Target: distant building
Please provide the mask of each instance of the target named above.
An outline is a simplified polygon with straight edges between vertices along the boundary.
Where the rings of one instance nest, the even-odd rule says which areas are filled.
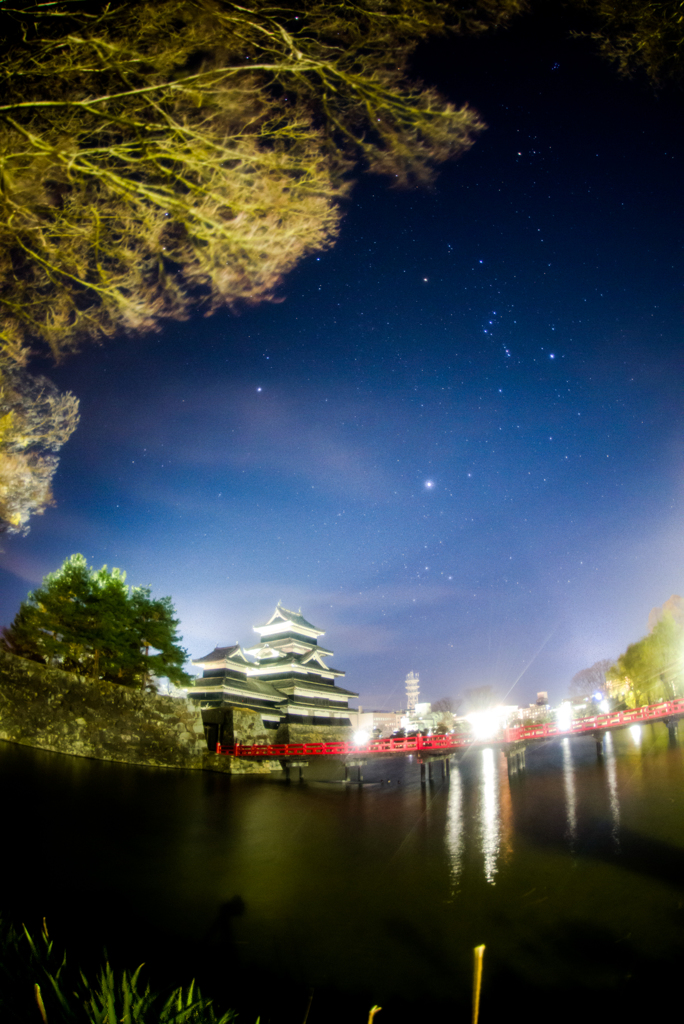
[[[362,731],[367,733],[371,736],[387,737],[401,728],[402,712],[388,711],[364,711],[360,708],[351,712],[352,725],[356,731]]]
[[[298,742],[348,739],[351,734],[349,699],[359,695],[336,685],[336,679],[346,674],[327,665],[325,660],[333,653],[317,644],[324,632],[305,620],[300,611],[295,613],[279,605],[266,624],[253,627],[260,637],[260,642],[244,653],[239,644],[216,648],[206,656],[193,660],[193,664],[202,668],[202,676],[195,680],[187,695],[207,709],[245,708],[257,712],[265,729],[271,733],[271,742]]]
[[[525,707],[518,708],[517,715],[518,719],[524,722],[532,722],[540,718],[549,712],[552,709],[548,703],[535,703]]]
[[[436,727],[438,720],[442,718],[442,714],[432,713],[431,702],[416,702],[412,709],[408,708],[406,713],[401,719],[401,727],[408,732],[420,731],[421,732],[432,732]]]
[[[405,681],[407,700],[407,713],[410,714],[415,710],[419,695],[419,677],[418,673],[409,672]]]

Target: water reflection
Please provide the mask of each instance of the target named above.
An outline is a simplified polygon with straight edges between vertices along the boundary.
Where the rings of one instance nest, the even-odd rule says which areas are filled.
[[[498,791],[500,826],[500,849],[499,862],[508,861],[513,851],[513,806],[511,786],[511,780],[508,773],[508,766],[505,756],[500,751],[494,756],[498,759],[499,775]]]
[[[453,761],[449,783],[449,793],[447,809],[446,834],[446,841],[450,862],[450,872],[452,884],[452,896],[457,891],[459,879],[461,874],[464,848],[463,797],[462,782],[459,767]]]
[[[127,964],[158,958],[174,978],[198,969],[232,1001],[236,988],[242,1001],[241,1020],[256,1008],[263,1018],[302,1021],[310,987],[358,997],[344,1019],[359,1019],[368,998],[389,998],[394,1024],[416,1020],[429,1000],[439,1013],[466,1006],[468,951],[483,936],[496,948],[499,967],[490,969],[491,1015],[508,1013],[520,993],[533,999],[540,984],[564,1021],[578,1021],[606,978],[606,999],[625,993],[609,1011],[630,1020],[630,987],[617,982],[632,963],[642,964],[647,991],[663,950],[664,971],[684,955],[684,940],[676,908],[682,897],[684,834],[684,749],[670,751],[664,726],[643,726],[640,748],[626,730],[606,739],[603,762],[598,765],[592,736],[527,749],[528,768],[508,783],[504,761],[497,750],[474,751],[452,770],[449,785],[421,788],[416,760],[377,769],[402,779],[402,785],[355,787],[285,785],[269,780],[169,772],[77,759],[0,743],[0,775],[6,820],[12,823],[12,840],[3,851],[9,878],[2,905],[19,921],[52,920],[51,931],[78,949],[105,944]],[[277,1000],[294,991],[304,995],[286,1018]],[[565,828],[575,841],[577,871],[570,872]],[[573,990],[580,991],[584,1004],[567,1008]],[[620,851],[608,836],[620,821]],[[342,1021],[342,1009],[330,1015],[330,1024]],[[51,856],[40,858],[48,834]],[[274,984],[262,984],[265,970]]]
[[[496,759],[497,755],[492,748],[485,748],[482,752],[482,772],[480,786],[480,829],[484,862],[484,871],[487,882],[494,884],[497,867],[497,861],[501,837],[499,817],[498,782],[498,774],[496,768]]]
[[[619,798],[617,782],[616,761],[613,741],[613,737],[609,731],[607,731],[604,738],[605,763],[608,782],[611,815],[612,821],[612,835],[616,845],[619,845],[619,835],[620,815]]]
[[[566,834],[571,846],[575,843],[577,835],[577,822],[575,776],[570,739],[566,737],[561,742],[563,765],[563,776],[566,807],[567,825]]]

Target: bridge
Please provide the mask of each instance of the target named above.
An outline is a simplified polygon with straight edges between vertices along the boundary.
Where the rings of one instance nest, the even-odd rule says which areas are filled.
[[[525,766],[524,753],[527,745],[559,738],[590,734],[596,738],[598,752],[602,752],[602,738],[606,731],[644,723],[663,722],[667,725],[672,740],[676,737],[678,720],[684,716],[684,697],[673,700],[622,711],[610,712],[575,720],[569,727],[563,728],[556,723],[518,726],[504,729],[492,737],[474,739],[452,734],[419,735],[400,738],[376,739],[363,744],[351,742],[294,743],[278,744],[235,744],[231,746],[217,744],[216,750],[218,754],[243,758],[272,759],[296,764],[302,760],[320,756],[335,757],[359,766],[372,758],[415,754],[421,764],[421,777],[426,764],[436,760],[443,761],[444,772],[448,772],[448,760],[460,750],[476,747],[500,746],[509,760],[509,772]]]

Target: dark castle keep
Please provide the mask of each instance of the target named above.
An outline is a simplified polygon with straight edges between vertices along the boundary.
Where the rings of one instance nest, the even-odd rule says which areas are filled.
[[[317,644],[324,632],[311,624],[299,612],[295,613],[278,605],[267,624],[254,627],[261,640],[244,653],[239,644],[216,648],[209,654],[192,662],[203,669],[202,677],[196,679],[188,696],[201,703],[206,721],[223,721],[222,709],[247,709],[257,713],[271,742],[308,742],[349,739],[352,733],[348,704],[350,698],[359,695],[336,685],[336,678],[346,674],[324,663],[333,653]]]

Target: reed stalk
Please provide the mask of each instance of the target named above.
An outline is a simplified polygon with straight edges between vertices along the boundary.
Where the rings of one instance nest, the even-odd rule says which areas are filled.
[[[473,990],[472,1024],[478,1024],[480,998],[483,963],[483,957],[485,949],[485,944],[474,947],[474,965]]]

